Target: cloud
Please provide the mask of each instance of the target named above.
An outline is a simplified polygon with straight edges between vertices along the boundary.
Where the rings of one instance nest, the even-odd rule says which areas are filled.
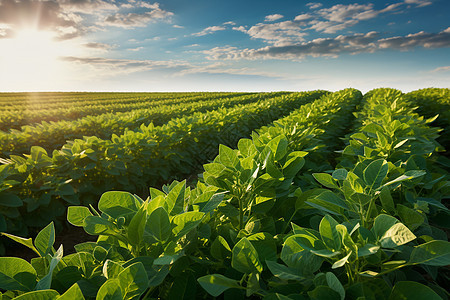
[[[422,31],[414,34],[410,34],[406,36],[392,37],[379,40],[378,43],[380,48],[385,49],[390,48],[388,49],[404,50],[402,51],[409,50],[415,47],[434,48],[439,48],[450,47],[450,27],[438,33],[427,33]]]
[[[284,17],[283,15],[279,14],[271,14],[273,15],[269,15],[265,17],[265,21],[268,22],[272,22],[280,19]]]
[[[88,48],[101,50],[106,51],[113,49],[117,47],[117,45],[112,45],[103,43],[91,42],[89,43],[87,43],[83,44],[83,46]]]
[[[132,48],[127,49],[128,51],[137,52],[145,48],[141,46],[142,47]]]
[[[312,15],[308,14],[301,14],[297,16],[294,19],[294,21],[304,21],[312,18]]]
[[[237,24],[233,21],[226,21],[228,22],[224,22],[223,25],[232,25],[233,26]]]
[[[442,72],[449,72],[450,70],[450,66],[442,66],[444,67],[439,67],[434,69],[430,71],[431,73]]]
[[[379,33],[372,31],[365,34],[361,33],[350,35],[342,35],[332,38],[320,38],[305,42],[290,45],[276,46],[278,45],[268,46],[257,49],[239,49],[235,47],[217,47],[203,51],[207,59],[211,60],[268,59],[295,60],[300,60],[309,57],[328,57],[335,58],[343,54],[349,54],[353,55],[361,53],[370,53],[387,49],[400,50],[406,51],[416,47],[431,48],[437,48],[450,47],[450,27],[438,33],[432,33],[420,32],[415,34],[411,34],[401,37],[379,38]]]
[[[174,25],[171,27],[181,29],[186,27],[179,25],[178,25]]]
[[[415,4],[419,7],[422,7],[427,6],[432,4],[432,2],[431,1],[421,0],[404,0],[404,3],[409,4]]]
[[[103,10],[118,10],[119,8],[113,3],[108,2],[101,0],[60,0],[59,2],[64,11],[69,12],[76,12],[90,14]]]
[[[253,76],[272,78],[283,78],[278,74],[274,74],[276,73],[262,71],[251,68],[246,67],[240,68],[234,68],[227,65],[223,63],[213,63],[215,64],[203,65],[192,65],[185,69],[174,74],[174,77],[183,76],[191,74],[228,74],[232,75]]]
[[[303,41],[307,33],[302,30],[303,23],[299,22],[291,21],[283,21],[285,22],[272,23],[268,24],[264,23],[259,23],[253,26],[249,29],[245,31],[241,30],[255,39],[262,39],[271,44],[276,46],[280,46],[294,44],[298,42]]]
[[[309,3],[307,3],[306,6],[307,6],[311,9],[316,9],[322,7],[322,4],[321,3],[311,2]]]
[[[199,32],[191,34],[194,36],[204,36],[210,34],[211,34],[218,31],[222,31],[226,29],[226,27],[222,26],[212,26],[208,27]]]
[[[170,19],[174,14],[170,12],[160,9],[158,5],[153,10],[143,13],[132,13],[124,14],[118,13],[111,15],[107,16],[105,20],[100,24],[106,26],[112,26],[125,28],[146,27],[150,23],[160,21],[170,21]]]

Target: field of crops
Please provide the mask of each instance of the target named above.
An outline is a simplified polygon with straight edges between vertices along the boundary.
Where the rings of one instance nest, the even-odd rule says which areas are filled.
[[[255,93],[0,93],[0,280],[0,299],[247,299],[428,299],[448,299],[450,295],[450,210],[450,160],[446,149],[450,149],[450,90],[433,88],[404,93],[396,89],[378,88],[365,93],[350,88],[335,92],[322,91]],[[82,233],[73,249],[59,245],[57,236],[81,229],[94,238],[85,241]],[[29,259],[24,249],[29,249],[34,255]]]

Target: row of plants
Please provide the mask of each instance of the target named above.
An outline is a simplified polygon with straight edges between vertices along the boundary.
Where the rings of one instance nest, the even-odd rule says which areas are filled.
[[[94,116],[106,113],[121,112],[127,112],[136,109],[142,109],[154,106],[176,104],[208,100],[214,98],[219,98],[241,96],[249,93],[201,93],[179,97],[176,93],[170,94],[165,98],[153,97],[140,97],[136,94],[130,94],[125,100],[120,97],[120,94],[112,94],[114,100],[99,98],[94,92],[92,95],[86,96],[87,101],[79,101],[79,99],[64,103],[58,102],[47,105],[45,102],[37,106],[28,102],[21,106],[14,102],[14,109],[1,111],[0,116],[0,130],[7,132],[11,129],[20,129],[22,126],[47,121],[75,120],[87,116]]]
[[[201,164],[217,155],[217,144],[235,145],[240,138],[250,135],[253,130],[290,113],[293,109],[320,97],[327,93],[322,91],[315,91],[283,95],[256,103],[229,108],[224,108],[205,113],[197,113],[189,117],[174,119],[162,126],[141,126],[138,131],[127,131],[121,136],[114,135],[111,140],[103,140],[96,137],[88,137],[70,142],[62,147],[60,151],[55,150],[51,157],[42,147],[32,147],[30,154],[23,157],[12,155],[0,168],[0,210],[2,214],[0,221],[2,231],[24,235],[33,234],[28,229],[42,227],[52,220],[59,224],[58,218],[64,214],[67,205],[73,205],[95,203],[100,195],[107,190],[120,189],[143,194],[148,194],[147,186],[156,186],[175,178],[183,178],[200,171]]]
[[[91,115],[75,120],[69,121],[65,120],[56,122],[42,122],[39,124],[22,126],[21,131],[13,129],[6,133],[0,132],[0,153],[4,156],[8,156],[13,154],[18,155],[25,153],[29,153],[32,146],[40,146],[49,152],[62,147],[68,140],[72,140],[86,136],[95,136],[102,139],[110,139],[113,134],[120,135],[127,129],[134,131],[138,129],[143,123],[145,127],[152,122],[156,127],[163,124],[174,118],[180,118],[198,112],[204,112],[222,107],[231,107],[240,104],[244,104],[256,102],[286,94],[282,92],[280,93],[267,93],[253,94],[242,96],[238,95],[234,95],[209,99],[201,98],[191,99],[188,103],[180,102],[161,105],[138,104],[147,108],[135,109],[131,106],[127,108],[130,111],[122,112],[109,113],[98,115]]]
[[[287,200],[297,199],[301,194],[301,189],[292,187],[292,182],[304,164],[306,152],[292,150],[304,147],[316,149],[321,142],[330,138],[328,129],[340,136],[345,130],[344,122],[348,120],[348,113],[362,97],[359,91],[347,90],[322,97],[313,103],[305,105],[288,117],[278,121],[271,126],[262,128],[251,139],[240,139],[237,151],[222,145],[213,163],[205,165],[204,182],[199,182],[194,189],[187,187],[185,182],[174,182],[160,191],[151,187],[149,198],[145,201],[134,195],[124,192],[109,192],[102,195],[96,210],[81,206],[69,207],[67,220],[76,226],[83,226],[89,234],[100,235],[96,243],[83,243],[75,247],[78,252],[64,257],[61,246],[56,252],[53,248],[55,231],[52,223],[39,233],[34,242],[7,235],[13,239],[27,245],[40,256],[31,261],[31,265],[19,259],[3,261],[8,265],[14,263],[30,274],[30,280],[20,289],[2,286],[10,291],[4,294],[5,298],[22,294],[23,299],[41,296],[54,300],[60,297],[110,299],[136,299],[146,292],[144,298],[193,299],[206,297],[205,291],[216,297],[224,291],[232,297],[233,288],[240,292],[246,289],[242,284],[254,285],[251,294],[260,295],[259,286],[263,270],[277,265],[276,260],[284,234],[276,235],[278,231],[287,232],[290,221],[280,222],[275,211],[282,207],[292,215],[292,207],[284,205]],[[276,131],[289,132],[290,140],[282,135],[275,135]],[[220,270],[232,279],[221,275],[206,275]],[[38,261],[48,267],[36,271]],[[341,127],[341,132],[337,133],[334,127]],[[43,277],[51,278],[39,284]],[[42,249],[43,244],[48,245],[48,249]],[[54,268],[48,264],[53,260]],[[239,276],[240,281],[231,278]],[[12,271],[8,276],[13,277]]]
[[[405,95],[414,105],[418,106],[418,112],[423,115],[428,117],[432,117],[438,113],[439,115],[434,124],[439,127],[443,128],[439,142],[445,146],[448,150],[450,143],[450,133],[449,135],[450,127],[450,89],[446,88],[425,88],[427,89],[422,89],[408,93]]]

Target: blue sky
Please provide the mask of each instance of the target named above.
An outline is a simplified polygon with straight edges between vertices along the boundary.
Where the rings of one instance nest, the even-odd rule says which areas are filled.
[[[216,1],[190,1],[172,0],[156,2],[133,0],[69,0],[47,1],[25,0],[0,0],[0,91],[36,90],[89,91],[259,91],[324,89],[331,90],[353,87],[366,91],[376,87],[392,87],[407,91],[428,87],[450,87],[450,0],[341,1]]]

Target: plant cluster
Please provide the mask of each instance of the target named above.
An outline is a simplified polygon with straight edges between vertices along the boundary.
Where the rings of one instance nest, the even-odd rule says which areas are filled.
[[[75,246],[76,253],[64,256],[62,246],[54,250],[55,230],[52,222],[33,239],[22,238],[8,234],[4,235],[32,249],[38,256],[29,263],[20,258],[2,257],[0,265],[0,289],[4,290],[3,299],[199,299],[214,297],[241,299],[247,297],[269,299],[446,299],[450,295],[445,289],[449,274],[444,267],[450,264],[450,246],[443,228],[448,228],[448,209],[443,203],[449,194],[449,176],[443,159],[438,152],[442,147],[436,142],[438,130],[427,125],[433,120],[425,120],[414,112],[409,101],[398,91],[390,89],[377,89],[364,96],[351,133],[347,135],[345,148],[336,159],[337,165],[333,168],[334,162],[323,162],[324,154],[339,145],[321,146],[347,130],[348,112],[362,100],[359,91],[349,89],[325,96],[272,125],[262,128],[249,139],[240,139],[235,149],[220,144],[218,154],[213,161],[204,165],[204,172],[195,186],[189,188],[184,181],[175,181],[161,189],[149,188],[149,196],[146,200],[127,192],[110,191],[103,194],[96,207],[70,206],[67,211],[68,222],[99,238],[94,242],[86,242]],[[309,114],[302,113],[307,106]]]

